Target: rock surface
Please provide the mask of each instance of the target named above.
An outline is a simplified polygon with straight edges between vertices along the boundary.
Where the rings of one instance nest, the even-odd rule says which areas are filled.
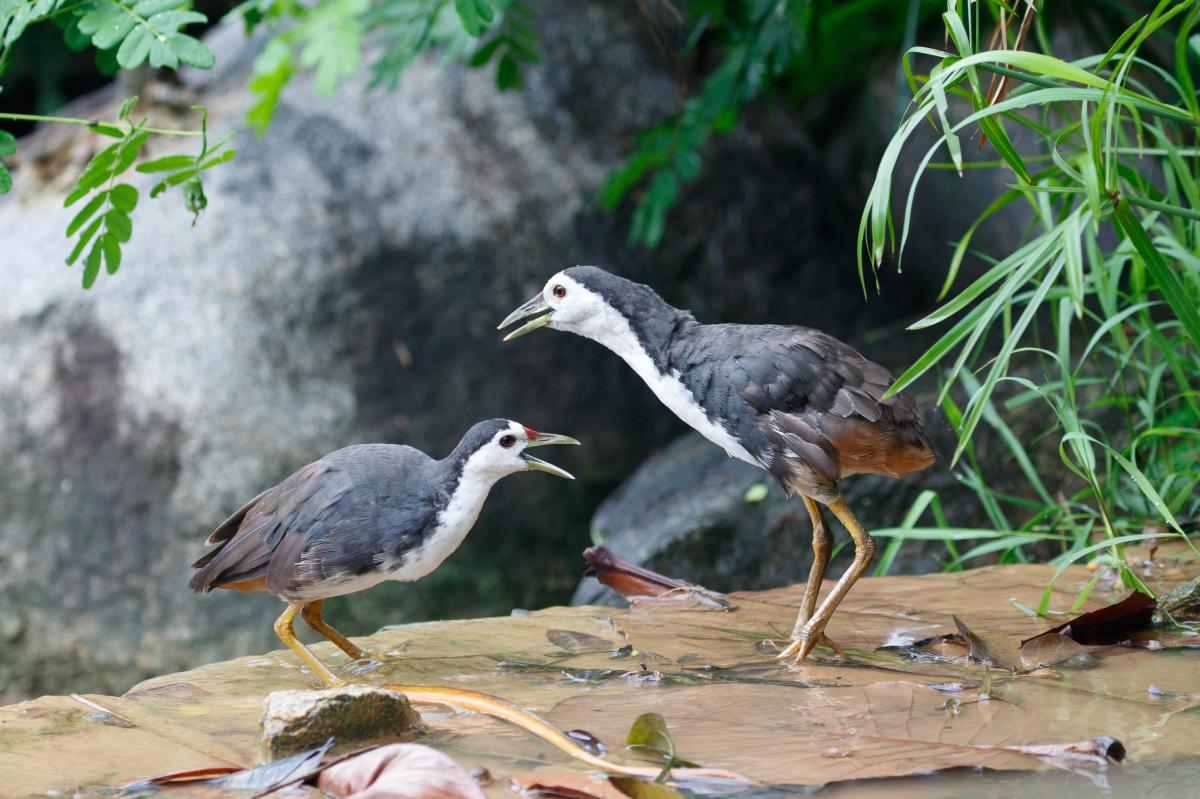
[[[1167,613],[1178,621],[1200,621],[1200,576],[1176,587],[1169,592],[1158,597],[1158,609]]]
[[[410,740],[422,731],[421,716],[413,709],[403,694],[369,686],[350,685],[321,691],[295,690],[274,691],[266,697],[261,722],[261,753],[267,762],[320,747],[330,738],[335,738],[332,752],[343,752],[374,743]]]
[[[513,721],[515,705],[601,749],[606,759],[658,774],[662,760],[625,747],[634,720],[648,711],[662,714],[678,753],[708,769],[732,770],[763,784],[757,796],[811,793],[821,784],[861,781],[859,795],[890,795],[918,788],[930,797],[1083,795],[1095,789],[1086,776],[1042,773],[1038,781],[994,772],[1048,769],[1055,753],[1100,755],[1056,764],[1103,778],[1105,761],[1091,743],[1103,735],[1123,740],[1133,769],[1109,771],[1113,796],[1191,796],[1200,714],[1193,712],[1194,652],[1072,645],[1064,654],[1087,652],[1098,668],[1076,669],[1054,646],[1029,659],[1019,644],[1054,622],[1027,616],[1008,601],[1035,606],[1057,567],[1031,564],[916,576],[865,577],[830,622],[829,635],[845,647],[846,660],[821,646],[798,668],[765,662],[792,623],[803,587],[735,593],[733,610],[661,602],[624,609],[561,606],[515,616],[414,624],[377,633],[361,643],[381,655],[367,668],[324,643],[314,649],[339,677],[379,687],[401,686],[423,713],[427,729],[418,742],[443,751],[464,769],[486,769],[493,779],[480,787],[493,799],[518,799],[561,786],[558,794],[616,797],[593,763],[583,764],[537,737],[484,715],[488,708]],[[114,787],[154,775],[222,765],[246,768],[257,764],[262,702],[271,691],[312,687],[317,681],[290,650],[213,664],[147,681],[123,696],[51,696],[0,708],[0,775],[23,796],[112,797]],[[995,660],[1033,669],[1047,652],[1056,662],[1015,679],[994,668],[989,679],[970,658],[971,648],[950,636],[956,617],[982,637]],[[1197,565],[1185,546],[1161,547],[1148,584],[1154,591],[1194,576]],[[1094,575],[1082,566],[1069,566],[1053,584],[1048,607],[1053,617],[1066,612]],[[1093,611],[1122,598],[1123,585],[1096,585],[1080,610]],[[446,710],[466,692],[474,692],[476,713]],[[1147,702],[1147,684],[1163,689]],[[904,775],[904,784],[878,781]]]
[[[817,140],[784,114],[714,141],[702,178],[686,191],[659,252],[627,246],[628,212],[606,215],[595,201],[601,182],[643,127],[675,109],[674,78],[634,14],[604,2],[562,3],[536,2],[543,57],[521,93],[499,94],[491,75],[424,60],[413,65],[394,94],[366,92],[361,79],[322,99],[304,77],[286,91],[269,136],[257,140],[242,127],[253,52],[235,25],[219,28],[208,38],[219,62],[213,73],[185,73],[181,99],[143,102],[139,112],[168,127],[192,124],[178,114],[192,101],[208,103],[212,133],[237,130],[237,161],[207,174],[208,209],[194,229],[176,194],[149,200],[150,176],[133,177],[143,194],[121,272],[84,293],[78,268],[64,269],[67,189],[99,142],[84,130],[52,128],[21,141],[14,193],[0,200],[0,587],[0,697],[11,699],[53,690],[119,690],[139,677],[267,647],[277,603],[266,596],[192,596],[185,583],[204,536],[245,500],[326,452],[351,443],[399,440],[442,455],[474,421],[500,415],[576,436],[587,445],[562,464],[581,478],[573,484],[521,475],[498,487],[461,553],[416,587],[391,584],[330,604],[331,621],[356,635],[392,621],[501,612],[564,600],[577,580],[589,517],[598,503],[649,453],[684,430],[621,363],[582,340],[548,333],[502,347],[494,325],[560,266],[592,261],[655,284],[669,299],[708,320],[809,323],[846,338],[915,309],[940,279],[940,267],[888,284],[886,303],[864,304],[851,259],[862,188],[891,118],[886,101],[865,124],[852,115]],[[971,187],[947,180],[951,195],[926,201],[930,224],[910,247],[908,264],[944,263],[953,213]],[[109,91],[78,103],[79,115],[112,117],[120,100]],[[758,567],[766,579],[780,559],[774,555]],[[157,145],[150,158],[178,150]],[[164,95],[151,83],[143,98]]]

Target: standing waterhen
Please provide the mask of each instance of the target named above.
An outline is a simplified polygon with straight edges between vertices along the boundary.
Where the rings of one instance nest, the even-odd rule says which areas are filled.
[[[459,546],[474,524],[492,486],[501,478],[522,471],[537,470],[572,479],[570,474],[527,453],[528,448],[553,444],[579,444],[574,438],[535,431],[511,420],[495,419],[473,425],[446,459],[436,460],[411,447],[387,444],[356,445],[340,449],[298,470],[278,485],[259,494],[218,527],[205,542],[217,547],[196,561],[190,587],[200,593],[222,588],[244,591],[268,591],[288,604],[274,625],[277,634],[328,686],[342,684],[294,635],[294,618],[298,611],[308,624],[355,660],[365,653],[321,619],[322,600],[363,590],[385,580],[414,581],[431,572]]]
[[[673,308],[650,288],[591,266],[575,266],[552,276],[541,292],[504,319],[501,329],[529,316],[535,317],[505,337],[507,341],[542,327],[572,332],[599,342],[625,360],[669,409],[731,456],[767,470],[789,494],[801,494],[813,524],[814,561],[790,643],[779,658],[803,660],[820,640],[836,648],[823,634],[838,604],[872,561],[877,545],[840,496],[838,479],[857,473],[881,473],[896,477],[928,467],[936,458],[912,397],[904,392],[885,397],[894,380],[887,370],[831,336],[811,328],[772,325],[700,324],[689,312]],[[817,600],[832,541],[818,502],[829,507],[856,543],[854,561],[818,607]]]

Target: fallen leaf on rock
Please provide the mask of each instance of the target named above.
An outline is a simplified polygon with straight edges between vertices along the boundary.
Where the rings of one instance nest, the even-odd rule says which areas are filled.
[[[1120,602],[1082,615],[1021,641],[1022,647],[1031,642],[1055,634],[1065,635],[1078,643],[1086,645],[1115,644],[1128,639],[1132,632],[1143,629],[1150,625],[1156,605],[1155,599],[1139,592],[1134,592]]]
[[[983,640],[974,632],[956,615],[951,616],[958,629],[958,634],[968,646],[968,658],[985,666],[1009,669],[1010,667],[1003,663],[991,653]]]
[[[737,608],[735,604],[724,595],[698,587],[689,587],[674,589],[656,596],[634,596],[628,598],[631,608],[636,611],[650,611],[666,608],[674,610],[709,611],[727,611]]]
[[[640,779],[633,777],[610,777],[610,782],[626,796],[632,799],[684,799],[684,795],[662,783]]]
[[[122,786],[118,791],[123,792],[132,792],[147,789],[155,786],[186,783],[207,780],[217,777],[243,771],[239,767],[232,767],[218,766],[197,769],[193,769],[159,775]]]
[[[322,771],[317,782],[319,788],[341,799],[486,799],[485,794],[467,772],[448,756],[430,747],[419,744],[388,744],[347,759]]]
[[[546,631],[546,637],[553,644],[570,653],[612,652],[616,648],[612,642],[604,638],[587,633],[564,629],[551,629]]]
[[[313,775],[320,770],[321,760],[334,743],[332,736],[320,747],[253,768],[240,771],[212,780],[213,784],[229,789],[269,792],[288,783],[301,781]]]
[[[623,597],[638,596],[655,596],[672,589],[691,586],[687,582],[658,574],[652,571],[620,559],[604,546],[587,548],[582,555],[590,566],[584,575],[595,577],[601,583],[610,587]]]

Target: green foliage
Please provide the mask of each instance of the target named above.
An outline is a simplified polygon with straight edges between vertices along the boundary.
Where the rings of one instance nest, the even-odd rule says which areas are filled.
[[[949,2],[944,18],[953,52],[913,47],[905,61],[914,101],[882,159],[860,223],[859,270],[866,286],[865,258],[876,270],[889,249],[899,258],[906,243],[916,188],[930,169],[1006,169],[1014,180],[965,233],[950,257],[941,299],[950,296],[978,225],[1002,210],[1024,205],[1031,220],[1025,239],[913,328],[955,323],[896,381],[895,392],[951,359],[940,399],[959,435],[954,459],[995,529],[985,542],[952,560],[955,564],[989,553],[1021,561],[1029,544],[1051,537],[1060,544],[1059,564],[1094,555],[1118,568],[1127,584],[1145,591],[1136,572],[1125,563],[1124,545],[1168,532],[1187,538],[1181,520],[1200,515],[1200,314],[1200,182],[1200,151],[1194,147],[1200,116],[1194,90],[1197,53],[1192,32],[1200,15],[1200,3],[1163,1],[1119,36],[1108,52],[1069,63],[1046,53],[978,49],[983,32],[978,17]],[[1078,481],[1066,496],[1051,497],[1028,454],[1002,417],[1035,402],[1050,410],[1048,435],[1057,437],[1060,462]],[[991,488],[974,452],[973,435],[981,423],[992,428],[1028,481],[1031,498],[1007,496]],[[892,177],[906,141],[930,124],[940,136],[920,159],[897,231],[891,208]],[[978,127],[999,157],[999,161],[967,163],[958,139]],[[1172,70],[1138,52],[1151,37],[1175,43]],[[937,59],[927,74],[914,74],[910,63],[915,57]],[[1029,143],[1018,147],[1008,132],[1017,125]],[[949,99],[969,108],[956,122]],[[943,145],[951,163],[932,162]],[[955,388],[969,399],[961,409],[954,399]],[[912,529],[888,532],[909,539]],[[993,87],[1006,80],[1007,93]],[[1040,383],[1024,375],[1042,373]]]
[[[163,174],[163,178],[151,188],[150,197],[155,199],[170,187],[182,185],[185,210],[193,214],[193,227],[207,204],[207,198],[204,192],[201,173],[234,159],[237,150],[225,147],[234,135],[228,134],[213,145],[207,142],[207,110],[201,106],[194,106],[201,114],[201,145],[199,153],[194,156],[184,155],[171,155],[143,163],[136,167],[137,172]]]
[[[698,93],[683,101],[680,112],[667,121],[640,134],[634,153],[610,175],[602,191],[602,203],[613,210],[633,192],[640,189],[629,240],[654,248],[662,241],[668,212],[677,204],[682,187],[700,173],[703,150],[713,133],[726,133],[736,125],[744,106],[777,85],[799,102],[819,92],[828,92],[861,74],[871,61],[866,57],[884,47],[897,48],[904,39],[909,17],[917,14],[924,3],[914,0],[908,6],[889,0],[859,0],[824,8],[813,0],[694,0],[689,4],[691,28],[680,56],[691,55],[702,40],[713,40],[723,51],[722,61],[705,79]]]
[[[0,129],[0,158],[8,157],[16,154],[16,139],[9,133]],[[0,195],[4,194],[10,191],[12,187],[12,179],[11,174],[3,163],[0,163]]]
[[[251,0],[237,8],[249,31],[261,24],[269,24],[276,33],[254,65],[251,87],[258,98],[248,113],[248,123],[261,135],[267,129],[284,87],[298,71],[313,70],[318,91],[327,95],[359,69],[363,52],[376,54],[371,66],[372,86],[394,89],[404,71],[423,51],[440,50],[446,59],[464,60],[476,68],[495,61],[497,86],[503,90],[521,87],[520,65],[537,62],[537,35],[529,24],[530,8],[519,0],[383,0],[323,0],[308,6],[280,0]]]
[[[85,5],[75,24],[80,32],[91,37],[92,44],[99,50],[116,50],[116,61],[122,68],[133,69],[148,61],[152,67],[177,69],[181,63],[204,69],[211,68],[215,61],[212,52],[197,39],[180,31],[186,25],[206,22],[205,14],[180,8],[189,0],[143,0],[129,5],[118,0],[91,0]]]
[[[121,68],[131,69],[148,62],[151,66],[175,69],[184,64],[206,69],[215,64],[212,52],[197,39],[183,32],[182,28],[207,21],[206,15],[187,9],[190,0],[137,0],[131,3],[120,0],[86,0],[79,2],[64,0],[0,0],[0,73],[6,50],[12,46],[30,24],[67,17],[64,34],[69,45],[90,44],[98,50],[111,55]]]
[[[136,98],[132,98],[122,107],[119,119],[125,127],[104,126],[103,132],[119,139],[94,155],[77,180],[75,189],[65,198],[64,206],[69,207],[87,199],[68,225],[65,233],[68,238],[79,235],[65,262],[73,266],[87,249],[82,278],[83,288],[91,288],[99,274],[102,262],[110,276],[118,271],[122,258],[122,246],[130,240],[133,230],[132,213],[138,203],[139,193],[133,185],[116,181],[134,164],[149,136],[144,120],[134,123],[129,119]],[[200,173],[232,158],[236,151],[222,149],[229,137],[210,148],[207,143],[205,110],[201,109],[201,151],[197,156],[175,155],[161,158],[138,165],[137,172],[165,173],[165,177],[151,191],[151,197],[157,197],[170,186],[184,184],[185,207],[197,217],[206,204]]]
[[[83,258],[82,286],[91,288],[103,265],[109,274],[116,274],[122,262],[122,248],[133,235],[133,216],[140,194],[132,184],[118,180],[134,165],[150,136],[200,136],[201,150],[198,156],[172,156],[141,165],[138,171],[167,173],[150,193],[154,198],[171,186],[182,185],[185,206],[196,218],[207,204],[200,173],[232,158],[235,152],[223,149],[228,137],[211,148],[207,145],[206,112],[202,107],[200,131],[162,130],[130,119],[137,97],[130,98],[121,105],[116,125],[68,117],[52,117],[0,112],[2,118],[86,126],[96,133],[118,139],[95,154],[77,179],[75,189],[64,199],[65,208],[80,204],[65,233],[76,240],[65,262],[71,266]],[[184,64],[206,69],[214,65],[214,54],[200,41],[182,31],[187,26],[207,22],[206,15],[190,10],[190,0],[81,0],[0,0],[0,75],[6,66],[8,50],[32,24],[51,21],[62,29],[67,45],[76,50],[94,46],[101,62],[108,61],[115,68],[133,69],[147,63],[152,67],[177,69]],[[0,158],[13,155],[17,146],[12,135],[0,130]],[[0,195],[12,190],[12,177],[6,166],[0,163]]]

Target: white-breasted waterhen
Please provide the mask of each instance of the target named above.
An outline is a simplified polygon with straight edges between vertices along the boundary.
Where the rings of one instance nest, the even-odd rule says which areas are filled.
[[[768,471],[788,494],[800,494],[812,520],[814,560],[790,643],[779,658],[803,660],[820,640],[831,644],[823,632],[836,607],[872,561],[877,546],[839,494],[838,479],[857,473],[882,473],[895,477],[930,466],[936,456],[911,395],[903,392],[884,398],[894,380],[887,370],[830,335],[811,328],[772,325],[700,324],[689,312],[673,308],[650,288],[591,266],[575,266],[552,276],[541,292],[517,309],[500,326],[501,330],[528,316],[533,318],[504,337],[507,341],[542,327],[572,332],[600,343],[621,357],[674,413],[730,455]],[[848,530],[855,543],[854,561],[818,607],[816,601],[830,553],[831,538],[818,503],[826,505]]]
[[[414,581],[430,573],[459,546],[475,522],[491,487],[501,478],[521,471],[538,470],[573,480],[568,472],[532,456],[525,450],[543,445],[580,443],[566,436],[538,432],[513,421],[495,418],[472,426],[449,456],[438,461],[409,446],[382,444],[357,445],[340,449],[304,467],[244,505],[209,536],[205,544],[218,546],[194,563],[190,588],[201,593],[217,588],[270,592],[288,604],[274,625],[277,634],[328,686],[342,683],[294,636],[294,616],[299,612],[308,624],[355,660],[365,653],[321,619],[322,600],[363,590],[386,580]]]

